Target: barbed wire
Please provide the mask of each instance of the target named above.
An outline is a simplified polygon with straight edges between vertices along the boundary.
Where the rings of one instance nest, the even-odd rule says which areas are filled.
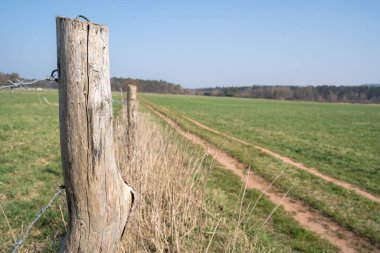
[[[16,82],[13,82],[9,80],[8,82],[12,84],[9,85],[3,86],[0,86],[0,89],[4,89],[9,88],[11,89],[24,87],[40,82],[47,81],[52,82],[54,81],[55,83],[55,80],[49,77],[49,78],[44,79],[36,80],[30,82],[26,82],[23,80],[16,80]]]
[[[25,233],[21,239],[17,242],[16,241],[15,246],[12,252],[12,253],[16,253],[24,242],[28,235],[32,227],[35,223],[41,216],[46,210],[48,208],[49,208],[56,198],[65,190],[64,186],[60,186],[60,187],[56,192],[52,198],[45,207],[42,208],[35,218],[28,227]]]
[[[11,89],[24,87],[35,84],[39,82],[44,82],[49,81],[47,82],[54,83],[55,81],[55,79],[50,77],[46,77],[48,78],[36,80],[28,82],[27,82],[23,80],[17,80],[14,82],[13,82],[9,80],[8,82],[12,84],[4,86],[0,86],[0,90],[3,89],[9,88]]]
[[[7,81],[12,84],[8,85],[2,86],[0,86],[0,90],[3,89],[9,88],[11,89],[24,87],[35,84],[39,82],[48,82],[53,83],[58,82],[58,78],[55,78],[53,75],[59,71],[56,69],[52,71],[50,76],[45,78],[46,79],[39,79],[31,81],[20,80],[18,79],[14,82],[13,82],[10,80]]]

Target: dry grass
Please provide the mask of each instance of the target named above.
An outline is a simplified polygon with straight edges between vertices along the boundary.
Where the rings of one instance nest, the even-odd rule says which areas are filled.
[[[137,137],[137,142],[130,161],[127,161],[125,118],[126,112],[122,111],[115,127],[115,133],[117,156],[120,168],[126,168],[128,172],[128,182],[135,187],[139,195],[137,206],[130,221],[125,247],[128,252],[203,252],[220,250],[232,252],[238,247],[240,252],[242,248],[251,252],[255,250],[255,245],[246,237],[245,232],[240,229],[241,225],[241,220],[235,221],[217,213],[211,203],[206,203],[206,185],[207,177],[213,165],[207,157],[201,151],[197,151],[188,143],[180,138],[167,127],[157,123],[148,114],[140,113],[138,118]],[[237,208],[241,210],[240,203],[236,203]]]
[[[167,129],[154,123],[145,115],[140,115],[138,121],[136,145],[130,161],[127,161],[126,138],[126,133],[124,117],[120,117],[116,125],[116,142],[117,158],[120,168],[127,168],[129,183],[135,187],[138,193],[138,202],[130,222],[125,247],[129,252],[162,252],[166,251],[173,252],[184,252],[189,245],[194,250],[200,252],[205,243],[200,243],[206,238],[198,231],[208,223],[207,219],[202,208],[204,204],[203,198],[207,172],[203,167],[204,156],[198,154],[195,159],[189,155],[189,148],[187,144],[174,139],[173,134]],[[199,241],[198,245],[193,245],[192,241]],[[122,115],[127,115],[123,110]]]

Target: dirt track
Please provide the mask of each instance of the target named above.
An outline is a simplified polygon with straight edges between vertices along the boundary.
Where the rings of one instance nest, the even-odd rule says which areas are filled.
[[[364,197],[375,202],[380,203],[380,197],[372,194],[363,190],[356,186],[344,181],[333,178],[327,175],[322,173],[314,168],[308,167],[301,163],[295,161],[288,157],[279,154],[275,152],[260,146],[252,144],[243,140],[239,139],[235,137],[219,131],[204,125],[201,123],[189,117],[183,116],[183,117],[199,127],[219,135],[223,136],[240,143],[254,148],[262,152],[293,166],[297,168],[308,172],[327,181],[346,189],[351,190]],[[169,111],[165,108],[159,107],[167,111]]]
[[[342,227],[338,224],[301,201],[292,198],[286,195],[286,193],[278,191],[272,187],[272,189],[268,191],[264,190],[271,184],[261,177],[252,173],[248,175],[244,175],[244,169],[246,166],[233,157],[217,148],[196,135],[183,130],[179,125],[169,118],[153,108],[145,104],[150,110],[162,118],[180,134],[190,140],[195,144],[199,145],[218,162],[226,168],[230,170],[246,182],[246,188],[255,189],[261,191],[274,203],[279,204],[292,215],[295,220],[306,229],[313,232],[323,238],[327,240],[340,249],[341,252],[358,252],[356,251],[364,248],[373,252],[380,252],[380,250],[376,248],[365,240],[359,238],[350,231]]]

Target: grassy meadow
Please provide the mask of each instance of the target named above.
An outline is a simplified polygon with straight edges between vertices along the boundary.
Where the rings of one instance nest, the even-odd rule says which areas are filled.
[[[376,105],[363,105],[283,101],[273,100],[245,99],[209,97],[144,95],[145,98],[172,111],[188,116],[206,125],[239,138],[267,147],[279,153],[304,163],[332,176],[357,185],[370,192],[380,195],[380,133],[380,107]]]
[[[16,91],[0,91],[0,199],[2,207],[8,218],[11,226],[14,230],[13,234],[18,237],[22,230],[26,228],[39,211],[50,199],[60,184],[63,184],[60,159],[59,140],[58,98],[56,92],[48,91],[41,93]],[[40,248],[41,244],[45,244],[47,241],[52,242],[57,231],[61,236],[64,229],[64,225],[61,219],[60,208],[65,212],[64,198],[61,197],[45,214],[37,224],[35,229],[30,232],[36,248]],[[3,214],[1,214],[0,223],[1,234],[0,243],[2,252],[6,252],[13,242],[12,235],[5,221]],[[47,249],[51,249],[52,244],[43,246]],[[51,104],[47,104],[44,98]]]
[[[177,121],[183,127],[199,135],[233,155],[246,164],[250,165],[253,170],[271,182],[284,169],[284,163],[249,146],[240,144],[198,127],[183,117],[185,115],[213,128],[245,140],[271,149],[281,154],[286,155],[309,166],[313,166],[330,176],[345,180],[371,192],[378,193],[379,189],[380,157],[380,145],[377,141],[380,136],[380,107],[373,105],[330,104],[265,100],[205,97],[160,95],[146,94],[141,95],[144,101],[162,106],[171,111],[166,111],[159,107],[154,107]],[[380,205],[376,203],[310,174],[289,165],[284,173],[274,185],[285,191],[291,189],[290,194],[331,217],[338,223],[346,227],[375,244],[380,246]]]
[[[140,119],[143,123],[139,129],[139,153],[132,158],[131,173],[131,182],[141,194],[139,204],[129,226],[130,234],[125,243],[125,247],[133,252],[171,251],[188,252],[201,251],[270,252],[337,252],[336,248],[324,240],[300,227],[285,211],[278,209],[264,226],[262,226],[276,205],[262,197],[253,211],[250,208],[260,195],[257,191],[244,189],[243,184],[239,178],[219,167],[197,147],[181,138],[157,118],[148,114],[143,106],[140,106]],[[63,184],[60,160],[58,108],[58,96],[56,91],[34,91],[16,90],[0,92],[0,203],[5,215],[1,211],[0,218],[0,252],[10,252],[14,243],[25,232],[26,228],[40,210],[51,198],[59,185]],[[67,211],[64,193],[56,201],[42,216],[33,227],[20,252],[49,252],[56,251],[67,226]],[[115,123],[115,138],[117,145],[119,166],[126,166],[123,159],[123,132],[126,128]],[[114,107],[115,119],[120,117],[122,106],[120,102],[120,94],[114,93]],[[166,222],[169,216],[173,222]]]

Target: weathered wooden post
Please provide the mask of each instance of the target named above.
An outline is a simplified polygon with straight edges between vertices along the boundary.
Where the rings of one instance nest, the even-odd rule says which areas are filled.
[[[127,132],[128,154],[128,159],[131,159],[132,154],[133,154],[136,141],[136,137],[137,111],[137,87],[134,85],[129,84],[128,86],[127,99]]]
[[[120,87],[121,103],[122,104],[124,104],[124,96],[122,87]]]
[[[112,114],[112,97],[110,85],[109,62],[108,28],[102,25],[57,16],[56,20],[57,32],[57,45],[59,77],[59,106],[60,126],[61,156],[68,207],[69,217],[69,225],[67,233],[61,244],[60,252],[115,252],[122,249],[120,242],[133,204],[131,189],[123,180],[116,164],[114,152]]]

